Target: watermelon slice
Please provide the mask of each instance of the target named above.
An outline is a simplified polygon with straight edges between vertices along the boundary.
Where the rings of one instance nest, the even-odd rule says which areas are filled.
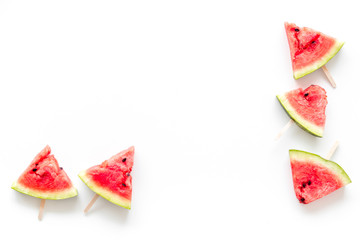
[[[59,167],[58,161],[56,159],[51,153],[51,150],[49,146],[46,146],[34,159],[31,163],[18,179],[18,180],[13,183],[12,189],[31,196],[44,199],[52,199],[56,200],[69,198],[77,195],[77,191],[76,189],[62,167]]]
[[[84,183],[91,189],[99,195],[108,200],[116,204],[125,208],[129,209],[131,208],[132,186],[132,176],[130,175],[132,170],[134,159],[134,147],[131,147],[125,150],[124,150],[105,161],[102,164],[91,167],[88,169],[79,173],[79,176]]]
[[[324,65],[333,57],[334,57],[344,44],[344,42],[338,40],[332,37],[326,35],[322,33],[306,27],[299,27],[295,24],[285,22],[285,28],[287,37],[289,45],[293,71],[293,75],[295,79],[300,78],[318,69]]]
[[[349,177],[341,167],[333,161],[327,160],[315,154],[298,150],[290,150],[289,152],[292,172],[293,182],[295,193],[300,203],[307,204],[325,196],[342,187],[352,182]]]
[[[324,130],[326,118],[325,111],[327,103],[327,98],[325,90],[319,86],[315,85],[312,85],[304,90],[302,88],[296,89],[281,95],[277,95],[277,98],[289,116],[302,128],[312,134],[318,137],[322,137]]]

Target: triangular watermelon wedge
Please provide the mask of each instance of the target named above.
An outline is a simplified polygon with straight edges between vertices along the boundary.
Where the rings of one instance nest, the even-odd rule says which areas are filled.
[[[325,196],[346,185],[352,182],[351,180],[344,170],[339,165],[332,161],[323,158],[315,154],[298,150],[290,150],[289,152],[292,172],[293,183],[296,196],[300,203],[307,204]]]
[[[344,44],[345,43],[322,33],[306,27],[299,27],[293,23],[289,23],[285,22],[285,28],[288,41],[289,45],[294,78],[298,79],[318,69],[327,63],[330,59],[334,57]]]
[[[51,154],[51,150],[49,146],[46,146],[34,159],[31,163],[18,179],[18,180],[13,183],[12,189],[31,196],[44,199],[51,199],[56,200],[69,198],[77,195],[77,190],[73,185],[70,179],[65,172],[62,167],[59,166],[58,162],[55,157]]]
[[[132,186],[132,178],[131,173],[134,161],[134,147],[128,148],[115,155],[109,159],[104,161],[102,164],[91,167],[88,169],[80,172],[78,175],[85,184],[92,190],[99,195],[113,203],[123,207],[129,209],[131,208]]]
[[[301,88],[290,91],[284,94],[277,95],[277,98],[289,116],[302,128],[312,134],[318,137],[322,137],[324,131],[326,118],[325,111],[327,103],[327,98],[325,90],[319,86],[315,85],[312,85],[304,90]]]

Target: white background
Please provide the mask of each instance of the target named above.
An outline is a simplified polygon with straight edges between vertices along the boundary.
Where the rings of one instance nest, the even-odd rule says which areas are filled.
[[[209,0],[153,1],[48,1],[0,1],[0,158],[3,170],[0,176],[1,197],[0,201],[1,239],[65,239],[269,239],[337,239],[358,239],[360,208],[360,160],[358,156],[360,125],[359,90],[360,18],[356,1],[213,1]],[[346,170],[353,183],[322,199],[307,205],[299,204],[293,191],[288,151],[291,147],[312,152],[325,156],[336,140],[340,140],[340,146],[332,158]],[[133,170],[133,208],[129,211],[100,198],[86,216],[83,210],[94,194],[77,176],[79,171],[99,163],[131,145],[135,146],[135,164]],[[286,20],[302,26],[308,26],[345,41],[344,47],[327,65],[339,87],[333,89],[320,70],[298,80],[293,80],[288,46],[283,24]],[[46,202],[43,221],[37,219],[40,200],[14,191],[10,187],[46,143],[50,145],[56,158],[72,180],[79,193],[76,198]],[[324,138],[316,138],[294,125],[277,142],[273,141],[276,135],[289,119],[275,98],[277,94],[318,83],[328,94],[327,119]]]

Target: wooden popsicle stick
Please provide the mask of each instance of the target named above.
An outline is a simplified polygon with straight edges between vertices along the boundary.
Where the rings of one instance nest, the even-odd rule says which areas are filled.
[[[283,134],[283,133],[287,131],[294,122],[293,118],[292,120],[291,118],[288,123],[284,126],[278,134],[275,139],[275,141],[279,139]]]
[[[339,144],[339,141],[336,141],[328,153],[326,157],[326,159],[330,160],[332,156],[336,150]]]
[[[98,199],[99,195],[97,194],[94,195],[94,196],[85,209],[84,208],[84,213],[87,213],[96,201]]]
[[[44,207],[45,206],[45,202],[46,200],[45,199],[41,199],[39,212],[38,219],[41,220],[42,220]]]
[[[327,77],[329,81],[332,86],[332,87],[336,88],[336,84],[333,78],[325,65],[324,66],[323,64],[322,69]]]

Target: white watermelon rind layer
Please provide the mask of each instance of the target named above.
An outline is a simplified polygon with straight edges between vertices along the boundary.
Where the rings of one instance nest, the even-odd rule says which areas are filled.
[[[319,137],[323,137],[324,127],[321,127],[314,124],[310,122],[304,118],[299,114],[296,111],[289,102],[285,94],[281,95],[276,96],[282,106],[290,117],[292,119],[303,129],[307,131],[313,135]]]
[[[289,150],[290,160],[292,162],[303,162],[312,163],[315,165],[326,168],[339,178],[343,185],[344,186],[352,182],[351,181],[351,180],[345,171],[341,166],[334,162],[329,160],[327,160],[318,155],[308,152],[299,150],[291,149]]]
[[[78,175],[81,180],[93,191],[102,197],[113,203],[122,207],[130,210],[131,208],[131,200],[122,197],[100,186],[93,181],[87,176],[86,171],[81,171]]]
[[[41,191],[27,187],[17,181],[16,181],[12,184],[11,188],[21,193],[35,197],[43,199],[54,200],[58,200],[65,199],[77,196],[78,194],[77,189],[74,187],[69,188],[61,191]]]
[[[329,50],[327,54],[326,54],[321,58],[317,61],[308,66],[304,67],[303,68],[298,70],[294,70],[293,73],[294,79],[298,79],[310,73],[311,73],[320,68],[323,66],[338,53],[344,44],[345,42],[337,40],[336,41],[333,47]]]

